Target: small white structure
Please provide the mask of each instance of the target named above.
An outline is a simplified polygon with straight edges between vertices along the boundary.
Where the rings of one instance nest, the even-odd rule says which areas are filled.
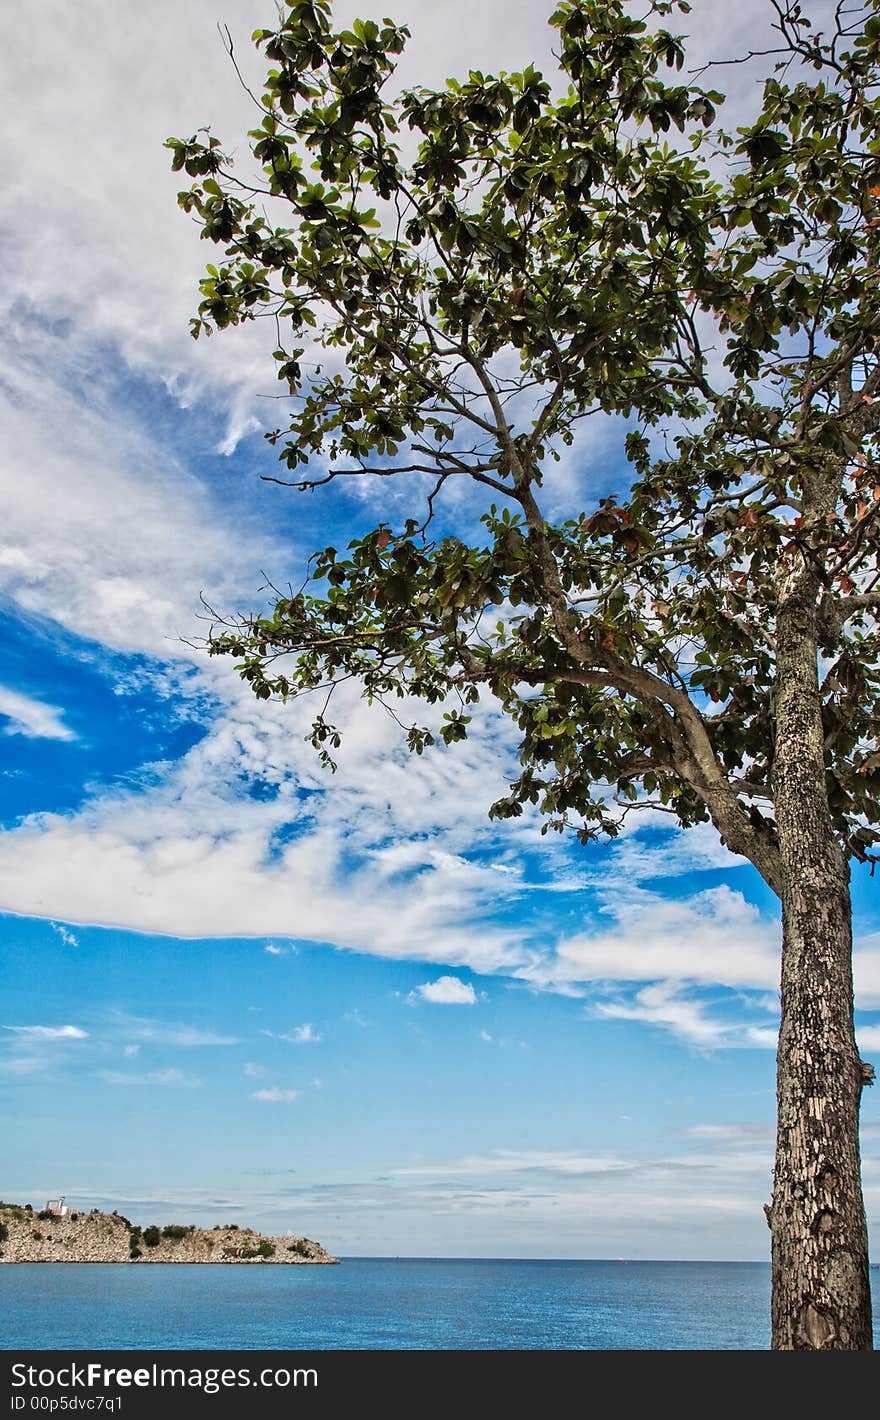
[[[70,1211],[62,1196],[60,1199],[51,1199],[47,1201],[45,1210],[54,1216],[61,1218],[67,1215]]]

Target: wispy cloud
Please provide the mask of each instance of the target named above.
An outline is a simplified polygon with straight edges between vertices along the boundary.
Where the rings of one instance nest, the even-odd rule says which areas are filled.
[[[443,1005],[475,1005],[477,997],[474,988],[471,984],[451,975],[444,975],[434,981],[421,984],[411,993],[409,998],[413,1003],[420,1000]]]
[[[719,1144],[751,1144],[758,1143],[763,1145],[773,1140],[775,1126],[769,1122],[742,1122],[704,1123],[686,1127],[682,1132],[685,1137],[709,1141]]]
[[[108,1084],[116,1086],[145,1086],[154,1085],[193,1088],[200,1086],[203,1082],[198,1078],[174,1068],[153,1070],[143,1074],[132,1074],[110,1071],[98,1071],[98,1077]]]
[[[299,1097],[300,1092],[296,1090],[274,1087],[257,1090],[251,1097],[255,1100],[269,1103],[292,1102]]]
[[[322,1040],[322,1036],[311,1023],[305,1023],[294,1027],[288,1032],[276,1032],[265,1030],[261,1033],[270,1038],[292,1044],[318,1043]]]
[[[0,314],[4,321],[4,348],[0,355],[0,441],[4,446],[3,470],[4,525],[0,564],[0,584],[13,607],[109,647],[147,653],[167,662],[192,663],[194,653],[179,640],[184,625],[191,625],[202,586],[218,596],[244,592],[275,537],[268,529],[258,552],[254,520],[240,508],[240,538],[212,497],[126,396],[124,361],[69,330],[62,334],[24,299],[10,309],[7,285],[0,294]],[[26,733],[72,738],[57,709],[24,699],[7,702]],[[66,434],[61,444],[51,432],[62,425]],[[83,380],[88,379],[88,399],[82,397]]]
[[[237,1046],[240,1042],[237,1037],[223,1035],[191,1024],[163,1022],[147,1018],[119,1014],[116,1019],[125,1034],[139,1040],[158,1044],[189,1048]]]
[[[56,922],[51,922],[50,925],[52,929],[59,937],[64,944],[75,947],[79,945],[79,938],[63,924]]]
[[[705,1001],[687,994],[679,981],[661,981],[640,989],[631,1000],[599,1001],[587,1010],[587,1016],[640,1022],[661,1028],[691,1046],[710,1050],[722,1047],[743,1046],[758,1048],[775,1048],[776,1032],[763,1025],[754,1025],[748,1022],[725,1020],[709,1014],[709,1006]]]
[[[63,710],[4,687],[0,685],[0,717],[8,722],[2,726],[2,733],[9,735],[20,735],[30,738],[39,738],[69,741],[77,738],[75,732],[62,721]]]
[[[297,955],[297,948],[293,945],[287,945],[283,946],[273,943],[269,943],[264,948],[264,952],[270,955],[274,956]]]
[[[487,971],[525,967],[537,956],[519,928],[493,921],[498,903],[521,892],[522,873],[502,863],[501,830],[486,827],[486,807],[508,782],[512,735],[495,706],[484,707],[472,741],[414,764],[396,725],[379,708],[365,709],[353,687],[343,687],[335,709],[345,736],[332,786],[305,741],[307,706],[258,705],[227,666],[218,664],[203,673],[221,703],[207,734],[177,761],[163,766],[149,784],[123,784],[95,796],[75,814],[37,817],[0,836],[0,903],[25,914],[46,912],[72,922],[97,920],[183,936],[263,936],[280,951],[281,943],[272,934],[295,917],[300,937],[395,958],[406,957]],[[499,854],[467,857],[475,832],[499,840]],[[254,796],[248,790],[255,779],[272,785],[272,795]]]
[[[223,669],[199,671],[201,692],[217,692],[216,714],[205,738],[144,788],[96,793],[82,811],[32,819],[0,841],[0,903],[14,910],[186,935],[282,934],[301,919],[304,938],[488,973],[516,972],[533,986],[573,993],[595,981],[677,981],[768,989],[778,975],[777,926],[744,903],[706,896],[683,907],[626,886],[731,861],[709,829],[650,843],[632,834],[617,849],[618,870],[602,901],[600,921],[550,947],[540,912],[506,927],[485,906],[521,892],[527,877],[517,848],[532,830],[485,825],[485,806],[505,790],[513,740],[489,698],[474,712],[471,741],[413,761],[379,712],[368,713],[352,687],[338,696],[347,735],[331,795],[303,744],[299,711],[255,704]],[[11,162],[9,264],[2,299],[12,346],[0,373],[12,396],[2,409],[9,481],[0,572],[13,605],[114,648],[193,663],[180,638],[205,586],[218,604],[240,605],[261,564],[287,572],[299,553],[267,523],[243,520],[241,503],[231,511],[119,394],[114,371],[125,367],[158,375],[181,404],[222,389],[230,420],[221,437],[227,450],[251,427],[268,368],[261,322],[232,341],[190,342],[185,329],[204,252],[168,196],[167,162],[151,135],[175,123],[204,102],[235,133],[242,115],[221,46],[206,49],[195,80],[187,69],[188,40],[169,52],[144,16],[135,16],[136,47],[144,53],[136,104],[115,105],[126,141],[111,141],[101,117],[116,101],[119,67],[112,60],[130,50],[131,35],[106,34],[100,62],[84,49],[71,69],[67,32],[48,27],[42,52],[44,71],[65,77],[42,96],[54,142],[44,148],[25,143],[27,64],[11,64],[12,97],[3,116]],[[513,21],[497,0],[469,15],[466,58],[549,54],[552,33],[532,6]],[[421,9],[418,39],[403,58],[423,79],[461,68],[460,27]],[[16,732],[71,737],[60,709],[3,689],[5,712]],[[186,33],[196,44],[210,16],[209,0],[193,0],[186,8]],[[585,484],[581,449],[566,464],[567,495],[582,500]],[[261,803],[234,787],[259,772],[279,791]],[[142,179],[121,213],[117,196],[134,152]],[[418,1000],[473,1005],[475,995],[432,996],[436,982],[419,987]],[[169,1045],[231,1045],[232,1039],[197,1031]],[[63,335],[44,317],[64,291],[67,322]],[[570,890],[565,855],[554,848],[552,880]],[[702,47],[717,45],[710,21],[693,20]],[[505,848],[480,860],[474,847],[477,824],[481,841]],[[123,240],[108,244],[102,237],[110,222],[124,224]],[[292,950],[272,940],[263,948],[273,958]],[[746,6],[738,24],[752,27],[757,7]],[[274,834],[290,825],[296,831],[277,848]],[[241,62],[261,65],[245,43]],[[308,813],[297,795],[310,790]]]
[[[736,890],[725,885],[672,899],[641,886],[649,871],[650,852],[647,844],[636,854],[629,850],[619,862],[615,850],[603,881],[595,883],[603,913],[593,929],[560,940],[556,953],[522,975],[545,985],[620,980],[650,982],[660,980],[743,987],[764,992],[777,986],[779,967],[779,927]],[[681,841],[682,852],[688,851],[684,834]]]
[[[4,1026],[3,1029],[34,1041],[75,1040],[79,1040],[88,1038],[89,1033],[74,1025],[67,1025],[55,1027],[40,1025],[31,1025],[27,1026]]]
[[[516,1150],[499,1150],[487,1155],[468,1156],[446,1162],[396,1170],[396,1176],[486,1175],[539,1172],[558,1174],[568,1177],[611,1174],[631,1170],[635,1165],[617,1156],[590,1155],[574,1150],[542,1151]]]
[[[265,1067],[255,1062],[247,1061],[243,1067],[243,1075],[250,1078],[259,1078],[264,1076],[267,1072]]]
[[[215,1190],[182,1188],[169,1194],[103,1192],[103,1186],[75,1194],[90,1206],[104,1202],[148,1223],[165,1210],[170,1222],[183,1209],[212,1223],[235,1210],[268,1231],[304,1228],[338,1251],[364,1252],[377,1249],[393,1220],[394,1234],[412,1252],[430,1236],[447,1256],[492,1252],[496,1256],[639,1257],[705,1257],[708,1237],[715,1256],[759,1258],[766,1253],[766,1226],[761,1206],[769,1195],[773,1145],[773,1121],[714,1122],[709,1118],[682,1130],[647,1154],[635,1146],[603,1150],[588,1146],[544,1149],[505,1148],[436,1159],[400,1160],[373,1177],[354,1172],[311,1179],[301,1168],[256,1169],[253,1181],[221,1196]],[[38,1186],[18,1187],[13,1196],[46,1196],[54,1185],[41,1179]],[[267,1104],[291,1103],[287,1091],[268,1092]],[[442,1241],[437,1237],[437,1219],[442,1219]]]
[[[3,1025],[0,1038],[3,1048],[0,1060],[0,1072],[8,1076],[24,1078],[56,1070],[59,1065],[75,1056],[80,1059],[83,1048],[88,1054],[88,1047],[82,1047],[81,1042],[90,1040],[89,1032],[75,1025],[50,1026],[49,1025]]]
[[[4,1059],[0,1060],[0,1072],[15,1076],[26,1076],[43,1072],[48,1068],[50,1062],[46,1056],[29,1056],[17,1054],[19,1055],[11,1055]]]

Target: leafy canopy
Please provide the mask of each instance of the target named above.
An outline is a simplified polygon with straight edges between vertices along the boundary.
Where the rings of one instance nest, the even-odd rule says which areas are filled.
[[[259,698],[286,697],[356,675],[370,698],[414,697],[447,706],[441,733],[447,743],[467,735],[468,708],[486,687],[520,728],[522,774],[490,812],[504,818],[536,802],[555,828],[575,821],[582,837],[617,832],[622,807],[650,798],[687,825],[706,818],[779,889],[772,778],[776,664],[774,572],[784,552],[797,547],[812,568],[830,810],[843,846],[862,859],[880,838],[880,751],[876,740],[880,385],[878,279],[880,228],[880,0],[842,12],[822,35],[794,1],[771,0],[779,44],[755,119],[732,136],[714,130],[721,94],[684,81],[685,43],[662,23],[685,3],[654,3],[640,20],[619,0],[564,0],[552,15],[563,85],[531,68],[396,93],[391,79],[409,32],[388,19],[336,32],[328,0],[298,0],[255,38],[270,63],[251,144],[261,178],[240,177],[211,134],[169,140],[174,167],[195,179],[179,200],[224,255],[206,271],[194,336],[265,316],[277,323],[277,376],[290,395],[288,423],[268,435],[298,490],[352,477],[388,477],[406,485],[405,516],[313,557],[308,584],[263,615],[218,623],[209,649],[234,656]],[[563,521],[548,521],[542,507],[542,476],[589,416],[615,415],[628,465],[617,490]],[[484,502],[478,540],[437,531],[449,487],[466,479]],[[340,736],[322,710],[311,736],[328,763]],[[433,736],[412,724],[408,743],[420,754]]]

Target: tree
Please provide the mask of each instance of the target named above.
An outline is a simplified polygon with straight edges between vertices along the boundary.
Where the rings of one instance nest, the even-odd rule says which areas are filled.
[[[407,31],[388,20],[335,32],[328,0],[298,0],[255,37],[271,63],[250,143],[262,177],[239,176],[210,133],[169,140],[174,166],[196,180],[179,200],[226,255],[205,277],[194,336],[266,315],[278,324],[277,375],[290,396],[289,426],[269,433],[290,476],[273,480],[306,491],[349,477],[394,478],[411,495],[406,517],[313,556],[309,583],[262,615],[218,621],[209,650],[232,655],[259,698],[288,697],[354,675],[370,698],[414,697],[446,706],[441,735],[447,743],[468,735],[468,707],[489,691],[520,727],[522,774],[490,812],[503,819],[537,804],[552,829],[574,825],[583,841],[616,831],[629,803],[658,802],[686,826],[710,819],[729,850],[750,860],[783,905],[777,1149],[771,1205],[774,1348],[864,1349],[872,1346],[866,1229],[860,1179],[858,1120],[861,1092],[874,1070],[858,1058],[853,1026],[849,860],[873,863],[880,834],[880,750],[877,739],[880,476],[880,96],[880,0],[830,12],[823,35],[794,0],[768,0],[778,38],[756,117],[732,136],[714,128],[720,94],[680,80],[686,48],[662,21],[687,4],[654,2],[641,20],[620,0],[564,0],[551,17],[567,87],[558,92],[533,68],[387,96]],[[630,470],[596,505],[554,525],[542,509],[542,475],[591,415],[615,416]],[[481,500],[483,532],[465,541],[443,495],[465,480]],[[324,711],[315,717],[312,740],[328,764],[340,735]],[[433,737],[424,726],[409,726],[409,747],[421,754]],[[305,348],[324,350],[324,366],[305,374]]]

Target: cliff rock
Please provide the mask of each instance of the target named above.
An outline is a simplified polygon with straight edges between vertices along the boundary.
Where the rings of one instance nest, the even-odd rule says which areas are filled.
[[[132,1224],[118,1213],[72,1212],[63,1217],[51,1216],[19,1205],[0,1203],[0,1263],[70,1262],[81,1263],[242,1263],[329,1264],[338,1261],[314,1241],[291,1236],[263,1235],[251,1229],[226,1226],[204,1229],[180,1226],[142,1227]]]

